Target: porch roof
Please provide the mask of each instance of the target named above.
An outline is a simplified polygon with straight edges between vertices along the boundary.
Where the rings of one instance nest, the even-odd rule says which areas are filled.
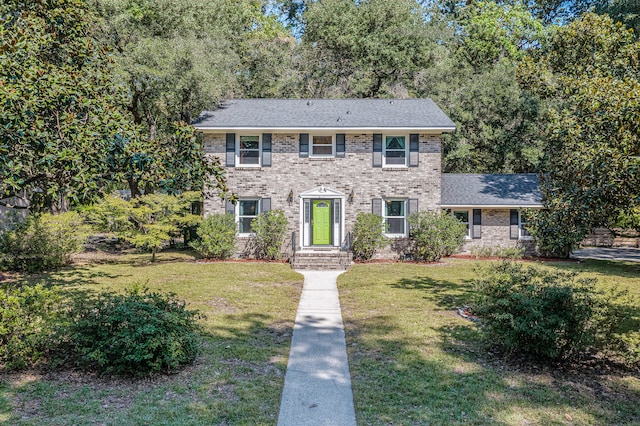
[[[534,174],[442,174],[441,187],[441,206],[446,208],[453,207],[520,208],[542,208],[542,196],[539,189],[538,175]]]

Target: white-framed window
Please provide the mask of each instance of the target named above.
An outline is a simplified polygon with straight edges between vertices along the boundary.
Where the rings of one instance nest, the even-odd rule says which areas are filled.
[[[518,221],[519,239],[525,240],[529,240],[533,238],[532,237],[528,229],[527,228],[527,220],[526,215],[523,211],[519,210],[518,213]]]
[[[260,166],[261,160],[261,137],[258,135],[239,135],[237,143],[237,164],[241,166]]]
[[[260,213],[260,199],[240,199],[238,202],[236,212],[237,210],[238,233],[242,235],[248,235],[253,233],[251,225],[252,220]]]
[[[455,210],[451,213],[455,216],[454,217],[461,221],[466,227],[466,234],[465,238],[470,239],[471,237],[471,231],[470,222],[471,214],[469,210]]]
[[[406,211],[406,199],[384,199],[383,213],[384,233],[389,236],[407,236]]]
[[[384,135],[383,140],[383,165],[389,167],[403,167],[407,165],[409,138],[405,135]]]
[[[310,157],[335,157],[335,135],[310,135]]]

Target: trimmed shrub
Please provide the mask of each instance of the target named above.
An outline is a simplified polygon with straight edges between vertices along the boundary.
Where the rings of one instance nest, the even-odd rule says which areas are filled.
[[[253,246],[253,250],[255,257],[259,259],[278,260],[282,258],[282,249],[288,225],[288,222],[282,210],[273,210],[261,213],[251,221],[251,227],[254,233]]]
[[[231,257],[235,251],[237,235],[235,217],[231,214],[214,214],[204,219],[197,227],[197,233],[199,238],[189,243],[190,246],[196,250],[201,257],[208,258],[225,259]]]
[[[11,370],[34,366],[44,361],[50,348],[50,343],[59,319],[59,315],[62,298],[56,288],[46,288],[39,284],[38,285],[15,288],[0,289],[0,362],[6,368]]]
[[[68,331],[71,348],[81,366],[92,368],[104,373],[129,376],[143,376],[158,372],[170,372],[185,364],[192,362],[198,354],[200,326],[195,321],[201,316],[195,311],[187,310],[184,302],[177,300],[174,294],[162,294],[135,286],[125,294],[101,293],[93,301],[81,301],[75,306],[73,318]]]
[[[477,258],[488,257],[495,257],[505,259],[515,260],[520,259],[523,257],[525,251],[524,247],[481,246],[482,247],[473,247],[471,250],[471,254]]]
[[[466,233],[466,226],[452,215],[445,212],[433,211],[420,212],[422,213],[413,214],[408,217],[408,221],[410,228],[410,238],[412,242],[412,254],[415,260],[430,261],[438,261],[444,256],[449,256],[462,247]]]
[[[615,328],[616,321],[609,310],[609,298],[595,289],[596,279],[578,278],[575,273],[548,270],[537,267],[526,267],[516,263],[504,262],[492,266],[474,283],[479,295],[473,306],[473,313],[480,318],[480,325],[484,336],[488,342],[502,347],[508,352],[516,352],[554,360],[569,357],[589,348],[603,346],[609,332]]]
[[[385,247],[389,244],[389,239],[383,235],[383,225],[381,217],[375,214],[369,213],[359,213],[354,224],[352,234],[353,232],[352,250],[354,259],[359,260],[368,260],[372,258],[377,250]]]
[[[23,221],[16,224],[13,230],[7,230],[0,235],[0,269],[31,272],[54,269],[69,264],[72,254],[82,251],[83,245],[89,234],[89,228],[84,224],[80,215],[76,212],[68,212],[55,215],[50,214],[30,215]]]

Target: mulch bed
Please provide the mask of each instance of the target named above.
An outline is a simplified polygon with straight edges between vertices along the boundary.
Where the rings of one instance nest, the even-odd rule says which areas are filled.
[[[525,256],[520,259],[514,259],[515,261],[530,262],[542,262],[544,263],[549,262],[580,263],[580,259],[564,258],[549,257],[533,256]],[[449,258],[457,259],[480,260],[509,260],[508,258],[492,256],[485,257],[472,255],[473,254],[455,254],[448,257]]]

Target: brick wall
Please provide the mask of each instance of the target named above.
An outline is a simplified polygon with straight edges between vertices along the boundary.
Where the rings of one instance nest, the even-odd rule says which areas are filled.
[[[482,218],[481,239],[470,239],[466,240],[463,248],[463,252],[467,253],[471,252],[474,248],[489,247],[525,247],[525,251],[528,255],[534,251],[534,243],[530,240],[510,239],[510,209],[482,209]]]
[[[230,190],[241,197],[271,198],[271,209],[283,209],[289,223],[289,236],[294,231],[299,232],[300,207],[298,194],[322,186],[347,194],[354,193],[353,202],[344,202],[345,222],[345,232],[349,232],[358,212],[372,212],[371,198],[417,198],[419,210],[434,210],[440,207],[441,142],[439,135],[420,134],[419,167],[389,168],[372,167],[372,134],[347,134],[345,158],[300,158],[299,153],[299,134],[274,134],[272,136],[272,167],[227,167],[227,183]],[[225,153],[225,134],[204,134],[205,152],[209,155],[218,156],[224,163]],[[204,208],[205,215],[225,212],[225,202],[217,198],[205,199]],[[295,196],[291,204],[286,200],[291,190]],[[290,238],[287,243],[287,252],[291,244]]]

